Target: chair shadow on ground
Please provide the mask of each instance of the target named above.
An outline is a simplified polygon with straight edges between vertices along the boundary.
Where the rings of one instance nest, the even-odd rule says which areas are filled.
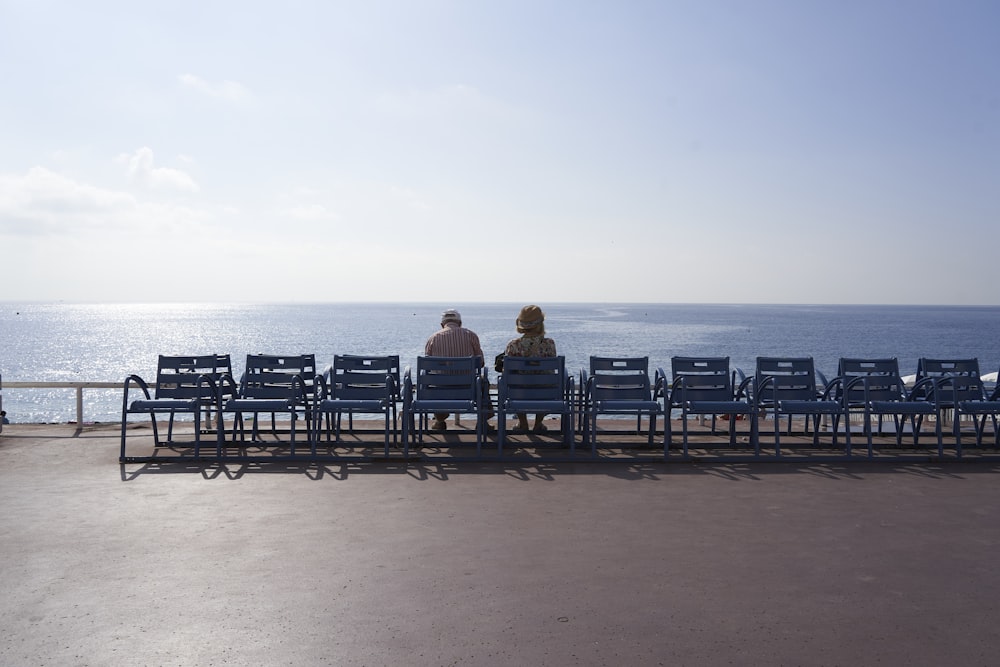
[[[120,464],[121,481],[130,482],[149,476],[179,474],[197,474],[208,480],[224,479],[234,481],[249,475],[297,475],[312,481],[344,481],[353,476],[380,475],[399,475],[415,481],[442,482],[471,475],[502,476],[525,482],[553,482],[563,478],[585,475],[619,479],[624,481],[661,480],[682,476],[707,476],[733,481],[758,481],[782,475],[809,475],[837,481],[861,480],[885,474],[895,475],[902,474],[933,479],[960,479],[974,475],[1000,473],[1000,462],[959,460],[928,463],[912,462],[812,462],[764,461],[745,463],[718,461],[648,462],[572,461],[560,462],[521,460],[470,462],[419,460],[352,461],[346,459],[340,462],[282,461],[200,461],[184,460]]]

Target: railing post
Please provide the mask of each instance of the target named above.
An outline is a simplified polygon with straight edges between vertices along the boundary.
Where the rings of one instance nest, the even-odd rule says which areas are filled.
[[[77,426],[81,426],[83,423],[83,386],[76,386],[76,406],[77,422]]]

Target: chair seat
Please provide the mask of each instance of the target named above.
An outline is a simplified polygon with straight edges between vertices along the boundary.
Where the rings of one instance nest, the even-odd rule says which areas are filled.
[[[959,403],[960,410],[964,413],[978,413],[987,414],[1000,412],[1000,401],[967,401]]]
[[[327,411],[348,410],[361,411],[384,412],[388,404],[387,400],[381,399],[324,399],[318,403],[317,409],[321,411]]]
[[[182,410],[193,411],[197,409],[199,405],[198,399],[152,399],[148,400],[137,400],[132,402],[127,410],[130,412],[143,412],[167,410]]]
[[[875,401],[870,404],[870,411],[876,413],[904,415],[933,415],[937,413],[937,407],[932,403],[921,401]]]
[[[779,401],[779,408],[783,413],[798,414],[838,414],[843,412],[843,407],[839,402],[833,401],[788,400]]]
[[[656,401],[650,401],[638,400],[634,401],[624,400],[598,400],[593,403],[597,410],[603,413],[608,413],[616,411],[629,412],[641,411],[646,412],[662,412],[662,407],[660,403]]]
[[[226,412],[250,411],[265,412],[283,412],[288,410],[293,407],[293,402],[286,399],[234,399],[227,402],[224,408]]]
[[[433,411],[448,412],[462,411],[467,412],[477,412],[478,410],[476,403],[470,400],[454,399],[417,399],[412,401],[411,406],[411,410],[417,412],[429,412]]]
[[[503,407],[506,408],[506,412],[544,412],[561,413],[565,411],[566,401],[544,400],[534,400],[526,399],[524,400],[508,400]]]
[[[688,411],[693,413],[718,414],[749,414],[753,411],[751,405],[745,402],[737,401],[688,401],[685,405]]]

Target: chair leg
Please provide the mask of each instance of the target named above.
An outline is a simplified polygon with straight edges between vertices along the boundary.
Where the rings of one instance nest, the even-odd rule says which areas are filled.
[[[200,417],[200,413],[196,408],[194,415],[194,453],[196,460],[200,455],[200,425],[201,421]]]
[[[681,421],[682,419],[682,453],[685,460],[688,456],[688,447],[689,443],[688,438],[688,419],[689,415],[685,407],[682,411]]]
[[[774,440],[775,454],[776,458],[780,458],[781,455],[780,450],[780,424],[781,418],[776,408],[774,416]],[[789,414],[789,429],[791,422],[791,417]]]

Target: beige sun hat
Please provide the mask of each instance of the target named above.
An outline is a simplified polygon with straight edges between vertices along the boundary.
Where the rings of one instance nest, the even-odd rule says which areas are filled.
[[[460,313],[454,309],[449,309],[444,311],[443,312],[441,318],[441,324],[444,324],[448,322],[455,322],[461,325],[462,321]]]
[[[516,320],[516,329],[519,333],[537,335],[544,334],[544,312],[536,305],[529,305],[522,308]]]

